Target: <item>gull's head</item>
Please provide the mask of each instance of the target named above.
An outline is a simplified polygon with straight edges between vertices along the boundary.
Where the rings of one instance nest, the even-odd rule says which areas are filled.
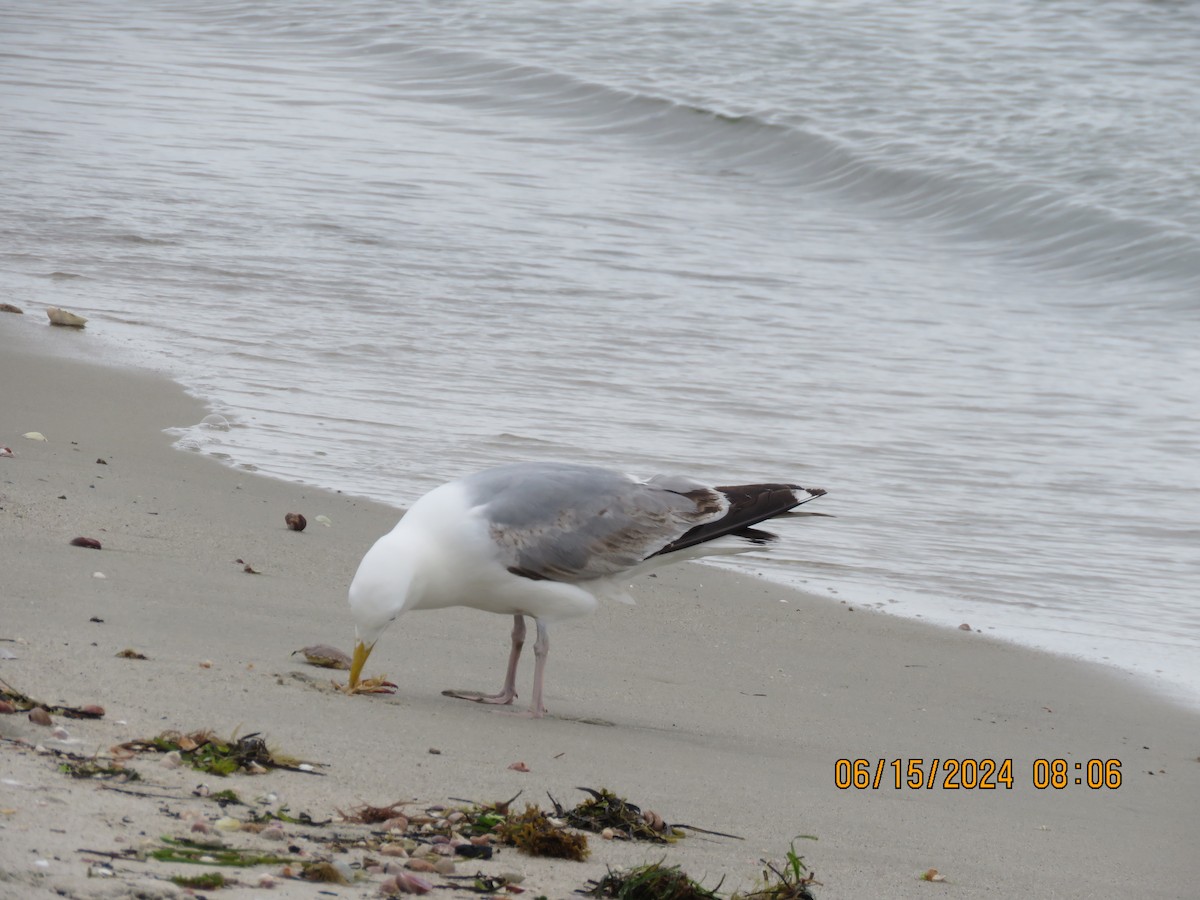
[[[407,554],[397,552],[390,539],[393,535],[385,535],[368,552],[360,564],[349,590],[349,602],[355,625],[356,638],[350,673],[349,688],[354,689],[359,683],[363,668],[379,637],[404,609],[407,603],[412,576],[412,567],[406,564]]]

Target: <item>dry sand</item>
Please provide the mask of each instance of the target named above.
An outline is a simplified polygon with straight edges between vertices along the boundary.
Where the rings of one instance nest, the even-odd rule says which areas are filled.
[[[101,856],[187,832],[192,816],[215,821],[222,809],[191,791],[202,782],[325,819],[358,804],[414,800],[413,809],[455,798],[547,803],[547,792],[571,806],[584,798],[575,786],[605,786],[673,820],[743,836],[744,841],[693,835],[667,848],[594,839],[587,863],[537,860],[507,849],[491,862],[460,864],[460,873],[522,871],[529,896],[561,898],[613,867],[665,859],[724,892],[752,886],[763,857],[779,859],[793,837],[819,879],[818,898],[1197,897],[1191,866],[1200,832],[1200,732],[1197,715],[1151,696],[1119,673],[867,611],[690,563],[639,584],[635,608],[616,605],[554,631],[547,683],[550,718],[534,722],[440,695],[443,688],[497,688],[506,656],[508,620],[468,610],[416,614],[400,621],[375,649],[369,673],[387,673],[400,687],[394,696],[348,697],[319,687],[332,674],[305,665],[291,651],[320,641],[350,648],[346,587],[362,553],[396,519],[396,509],[243,472],[172,448],[162,428],[197,423],[207,411],[166,379],[87,363],[88,334],[50,330],[31,316],[0,316],[0,440],[17,454],[0,460],[0,647],[0,679],[50,703],[103,705],[102,720],[57,720],[70,734],[64,742],[20,713],[0,718],[0,897],[158,897],[184,894],[164,879],[197,866],[116,859],[112,876],[99,875]],[[130,763],[142,780],[122,785],[71,779],[33,745],[87,754],[170,729],[265,734],[274,747],[325,766],[319,776],[286,771],[218,779],[147,756]],[[1012,759],[1012,789],[894,789],[889,765],[881,788],[838,790],[834,763],[842,758],[871,760]],[[1033,787],[1033,760],[1120,760],[1122,783],[1115,791],[1072,784],[1060,790]],[[219,897],[377,897],[382,875],[348,886],[282,881],[270,894],[255,887],[259,872],[279,872],[279,865],[235,873],[247,886],[220,891]],[[310,833],[366,834],[363,826],[289,827],[287,843],[319,855]],[[289,510],[308,516],[303,534],[283,527]],[[68,546],[80,534],[100,539],[102,551]],[[230,844],[268,847],[262,837],[236,833]],[[931,866],[945,875],[942,884],[919,880]],[[124,647],[145,653],[145,662],[116,657]],[[532,675],[527,661],[517,687],[524,695]],[[44,444],[21,438],[29,430],[45,433]]]

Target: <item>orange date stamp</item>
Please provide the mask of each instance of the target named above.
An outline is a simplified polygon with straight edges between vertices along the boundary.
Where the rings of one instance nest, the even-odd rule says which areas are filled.
[[[834,764],[834,786],[841,790],[909,789],[914,790],[1012,790],[1018,782],[1012,759],[976,758],[956,758],[860,759],[840,758]],[[1080,761],[1063,759],[1039,758],[1032,761],[1029,785],[1038,790],[1061,790],[1073,786],[1096,790],[1114,790],[1122,786],[1121,760],[1096,758]]]

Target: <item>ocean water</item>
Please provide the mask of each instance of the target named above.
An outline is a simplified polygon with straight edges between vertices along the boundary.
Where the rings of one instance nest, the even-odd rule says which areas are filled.
[[[230,430],[183,429],[181,446],[272,475],[405,505],[446,478],[518,458],[590,461],[644,474],[679,472],[729,482],[781,477],[830,490],[819,506],[836,517],[795,523],[769,553],[739,558],[738,566],[824,595],[1122,666],[1180,698],[1200,703],[1200,66],[1200,6],[1184,2],[981,0],[972,3],[662,2],[380,2],[12,2],[0,10],[0,296],[27,309],[61,305],[92,320],[71,350],[164,370],[228,419]]]

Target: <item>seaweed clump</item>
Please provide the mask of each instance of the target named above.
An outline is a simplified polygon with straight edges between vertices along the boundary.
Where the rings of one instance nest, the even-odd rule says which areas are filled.
[[[226,879],[221,873],[214,872],[191,876],[176,875],[169,879],[177,885],[186,889],[198,890],[214,890],[229,886],[236,883]]]
[[[536,806],[528,805],[520,815],[509,815],[505,821],[497,826],[496,830],[502,840],[531,855],[582,861],[590,854],[586,836],[569,831],[554,822]]]
[[[157,861],[219,866],[245,867],[296,862],[291,858],[268,853],[259,853],[252,850],[241,850],[227,847],[216,841],[201,841],[184,838],[173,838],[163,837],[161,847],[149,852],[149,856]]]
[[[258,732],[225,741],[218,738],[210,731],[197,731],[185,734],[177,731],[166,731],[153,738],[131,741],[120,745],[120,749],[129,752],[149,751],[166,753],[178,751],[184,761],[197,770],[219,776],[227,776],[239,771],[249,774],[261,774],[272,768],[317,774],[311,765],[305,766],[297,760],[272,752]]]
[[[579,788],[592,796],[564,814],[555,800],[556,811],[572,826],[584,830],[599,833],[609,828],[627,839],[664,843],[672,842],[683,834],[664,821],[661,816],[652,811],[644,811],[639,807],[603,788],[598,791],[588,788]]]
[[[616,871],[609,869],[606,875],[598,881],[589,881],[589,889],[583,892],[588,896],[621,900],[721,900],[715,889],[709,890],[690,878],[677,866],[665,866],[660,862],[637,867],[626,871]]]
[[[730,900],[815,900],[809,889],[810,885],[819,884],[800,856],[796,852],[794,838],[783,862],[780,866],[763,859],[764,868],[761,884],[748,894],[735,893]]]
[[[124,768],[121,764],[106,764],[93,757],[82,759],[72,756],[58,766],[60,770],[74,778],[81,779],[114,780],[128,782],[140,780],[139,773],[133,770]]]

